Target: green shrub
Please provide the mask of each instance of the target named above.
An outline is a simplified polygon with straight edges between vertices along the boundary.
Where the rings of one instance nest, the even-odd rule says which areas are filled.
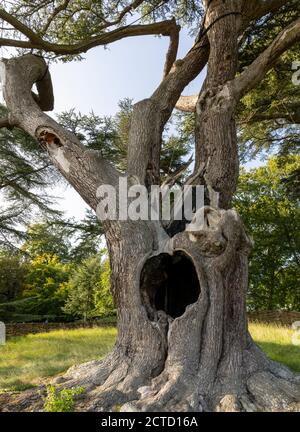
[[[73,412],[75,403],[74,397],[83,393],[85,388],[79,387],[75,388],[58,390],[55,385],[47,386],[47,395],[45,399],[44,410],[46,412]]]

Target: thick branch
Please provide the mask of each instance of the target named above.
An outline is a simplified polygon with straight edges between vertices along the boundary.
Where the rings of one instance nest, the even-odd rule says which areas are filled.
[[[40,79],[36,81],[36,86],[38,93],[39,94],[32,93],[35,100],[38,104],[42,111],[52,111],[54,107],[54,98],[52,82],[49,70],[47,65],[45,72],[41,78]]]
[[[128,155],[128,172],[139,177],[140,181],[148,185],[153,184],[158,184],[160,172],[159,167],[160,162],[161,140],[163,129],[170,116],[181,93],[184,89],[201,71],[205,66],[207,62],[209,53],[209,44],[206,36],[199,40],[182,60],[177,60],[170,71],[149,99],[144,100],[135,105],[132,117],[129,134]]]
[[[192,95],[190,96],[180,96],[180,97],[175,106],[175,108],[181,111],[186,112],[195,112],[197,100],[198,100],[199,95]]]
[[[242,12],[246,20],[256,20],[266,15],[266,14],[273,13],[277,11],[287,3],[287,0],[253,0],[250,2],[247,0],[244,3]]]
[[[233,86],[236,97],[240,98],[256,86],[264,77],[268,71],[275,64],[277,60],[283,53],[300,40],[300,18],[292,23],[281,32],[277,36],[267,49],[254,60],[251,65],[246,68],[240,75],[233,80]]]
[[[255,113],[248,118],[241,119],[240,123],[253,123],[263,121],[269,121],[284,120],[288,123],[293,124],[300,124],[300,110],[299,103],[288,103],[281,106],[286,111],[277,111],[262,113]]]
[[[170,42],[168,51],[166,55],[166,59],[164,68],[164,72],[163,77],[166,77],[170,71],[176,59],[177,55],[178,48],[179,42],[179,38],[180,26],[176,25],[175,19],[174,21],[174,25],[175,23],[174,29],[170,32],[169,37],[170,35]]]
[[[240,35],[248,26],[250,21],[256,20],[269,13],[275,12],[279,9],[286,4],[286,0],[257,0],[249,2],[245,0],[242,12],[239,33]],[[198,95],[193,95],[189,96],[180,96],[176,104],[176,108],[181,111],[186,112],[195,112]],[[205,24],[205,20],[204,18],[202,28],[200,34],[206,31],[204,28]],[[210,5],[210,1],[208,1],[206,6],[208,7]]]
[[[173,59],[174,47],[176,44],[176,38],[173,37],[178,31],[178,27],[173,19],[155,23],[143,25],[130,25],[115,29],[115,30],[92,37],[87,40],[79,42],[75,44],[57,44],[46,41],[24,24],[1,8],[0,11],[0,17],[11,25],[29,39],[28,41],[3,38],[0,38],[0,46],[10,46],[22,48],[35,49],[43,50],[48,52],[52,52],[58,55],[73,55],[85,52],[94,47],[111,43],[127,37],[151,35],[159,35],[159,34],[172,37],[173,41],[171,44],[172,47],[170,56],[171,60]]]

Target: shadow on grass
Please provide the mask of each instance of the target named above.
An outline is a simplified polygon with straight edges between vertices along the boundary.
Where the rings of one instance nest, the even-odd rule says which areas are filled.
[[[290,368],[293,372],[300,372],[300,346],[283,344],[279,344],[272,342],[257,342],[256,340],[257,345],[261,348],[270,359],[283,364]]]

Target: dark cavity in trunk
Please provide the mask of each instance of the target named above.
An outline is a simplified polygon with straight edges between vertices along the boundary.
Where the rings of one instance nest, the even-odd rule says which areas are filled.
[[[182,252],[175,252],[173,256],[165,253],[158,255],[147,260],[141,272],[141,288],[142,300],[145,306],[150,319],[154,319],[157,311],[163,311],[171,317],[176,318],[184,314],[187,306],[197,301],[200,293],[200,286],[198,278],[193,262],[187,255]]]

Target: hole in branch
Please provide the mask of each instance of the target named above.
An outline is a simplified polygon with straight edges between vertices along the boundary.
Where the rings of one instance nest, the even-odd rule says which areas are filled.
[[[163,253],[146,261],[141,273],[141,288],[142,300],[147,311],[150,319],[154,319],[157,311],[162,310],[173,318],[181,316],[188,305],[196,302],[200,293],[200,286],[196,270],[192,261],[187,255],[182,252],[175,252],[173,256]]]

